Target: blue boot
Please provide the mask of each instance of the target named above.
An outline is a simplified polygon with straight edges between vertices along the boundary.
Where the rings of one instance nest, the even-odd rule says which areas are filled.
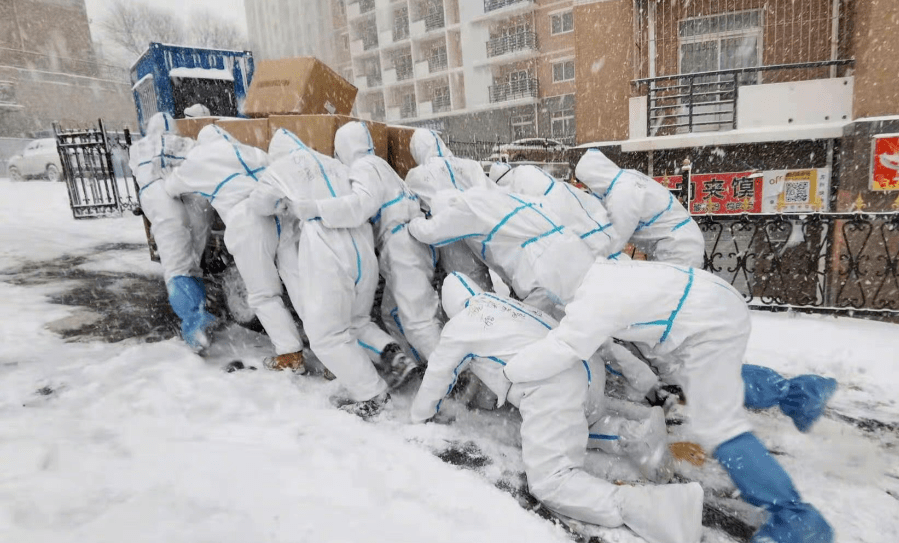
[[[754,506],[766,508],[770,517],[752,539],[751,543],[832,543],[834,539],[833,530],[814,507],[802,501],[789,476],[753,433],[744,433],[720,445],[715,451],[714,456],[730,476],[739,490],[743,499]]]
[[[795,426],[802,432],[807,432],[821,415],[829,399],[837,389],[836,380],[815,375],[803,375],[787,380],[770,368],[744,364],[742,370],[745,392],[744,406],[751,409],[765,409],[779,405],[782,412],[793,420]]]
[[[206,328],[215,321],[215,317],[208,313],[205,308],[206,300],[205,286],[201,279],[187,276],[175,276],[168,283],[169,302],[175,313],[181,320],[181,329],[182,337],[188,345],[195,349],[201,349],[207,347],[209,343],[205,333]]]

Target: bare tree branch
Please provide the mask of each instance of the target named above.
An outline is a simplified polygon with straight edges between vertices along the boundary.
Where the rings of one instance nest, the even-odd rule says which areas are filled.
[[[171,13],[151,6],[143,2],[132,0],[112,0],[108,5],[106,13],[100,24],[108,39],[135,57],[141,54],[148,46],[151,41],[171,43],[183,43],[185,34],[183,24]]]
[[[246,37],[234,23],[223,18],[208,10],[198,10],[193,12],[190,19],[188,36],[190,44],[195,46],[225,49],[245,49],[247,45]]]

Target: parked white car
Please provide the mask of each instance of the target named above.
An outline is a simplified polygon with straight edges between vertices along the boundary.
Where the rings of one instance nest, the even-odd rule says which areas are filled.
[[[21,181],[27,178],[42,177],[51,181],[57,181],[61,180],[62,167],[56,146],[56,141],[53,137],[31,141],[21,154],[12,156],[8,162],[8,175],[14,181]]]

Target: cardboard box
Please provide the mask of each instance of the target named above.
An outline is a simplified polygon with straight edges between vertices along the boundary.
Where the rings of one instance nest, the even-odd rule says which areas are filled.
[[[410,141],[413,134],[416,129],[411,127],[391,126],[385,126],[388,140],[388,144],[387,161],[401,177],[405,178],[408,172],[417,165],[410,151]]]
[[[241,143],[255,147],[267,152],[271,136],[268,119],[219,119],[215,124],[230,134]]]
[[[199,131],[207,125],[215,123],[220,117],[199,117],[197,118],[190,118],[178,119],[175,121],[181,136],[196,139]]]
[[[346,123],[361,120],[349,116],[341,115],[277,115],[267,118],[272,136],[277,129],[283,128],[293,133],[302,141],[311,148],[328,156],[334,156],[334,138],[337,130]],[[388,137],[387,126],[381,123],[365,121],[371,134],[376,154],[386,160],[388,153]]]
[[[260,61],[257,65],[244,105],[244,114],[249,117],[264,117],[274,115],[286,115],[331,114],[348,115],[352,110],[358,89],[320,61],[312,57],[297,57],[284,59]]]

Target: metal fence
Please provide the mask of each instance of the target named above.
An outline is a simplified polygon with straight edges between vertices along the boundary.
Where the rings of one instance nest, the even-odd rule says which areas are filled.
[[[124,210],[133,210],[139,207],[135,182],[128,166],[131,137],[127,128],[122,132],[106,132],[102,122],[98,120],[98,128],[69,130],[61,129],[57,123],[53,125],[73,216],[77,219],[110,216],[120,216]]]

